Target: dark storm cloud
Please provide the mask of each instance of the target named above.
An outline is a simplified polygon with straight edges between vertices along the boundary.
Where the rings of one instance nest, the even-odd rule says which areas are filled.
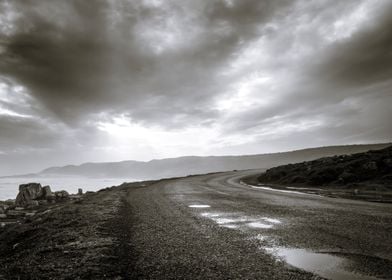
[[[33,148],[43,148],[51,146],[55,143],[58,139],[56,128],[53,124],[48,129],[48,124],[41,120],[39,120],[21,117],[5,116],[0,116],[0,131],[2,131],[0,142],[0,147],[7,147],[7,150],[3,152],[7,152],[25,148],[35,147]]]
[[[231,133],[238,131],[246,132],[257,131],[258,127],[263,127],[270,131],[282,125],[292,124],[295,129],[286,131],[288,136],[294,132],[301,129],[301,124],[307,127],[306,121],[309,121],[308,125],[314,136],[326,139],[333,138],[345,141],[363,142],[370,141],[389,141],[392,134],[389,124],[386,120],[392,118],[392,112],[384,104],[390,104],[392,97],[391,91],[392,83],[392,40],[391,21],[392,5],[389,1],[381,5],[378,1],[379,6],[375,10],[364,26],[349,36],[321,46],[320,50],[314,53],[301,62],[301,66],[293,71],[291,76],[296,78],[283,88],[280,93],[282,97],[275,100],[266,107],[256,108],[231,117],[226,130]],[[321,26],[326,17],[321,17],[315,21]],[[346,1],[349,8],[354,5]],[[294,51],[289,46],[285,50]],[[345,11],[347,7],[337,8]],[[326,137],[327,130],[330,136]]]
[[[105,136],[96,131],[95,127],[90,124],[84,124],[77,128],[71,128],[61,123],[53,121],[49,119],[43,119],[35,117],[25,117],[4,115],[0,115],[0,129],[1,133],[0,142],[1,151],[4,153],[11,153],[14,151],[18,152],[25,149],[29,150],[34,149],[55,149],[64,146],[76,145],[83,146],[88,146],[92,139]]]
[[[220,90],[221,85],[214,80],[215,73],[232,52],[243,42],[256,36],[257,26],[272,16],[281,6],[286,5],[283,1],[241,1],[234,3],[232,7],[223,1],[212,1],[200,4],[191,2],[169,2],[161,6],[152,6],[142,1],[42,1],[37,5],[29,1],[13,1],[14,10],[21,13],[21,19],[15,21],[15,32],[1,40],[5,51],[1,56],[0,69],[2,73],[10,76],[28,88],[34,96],[62,120],[69,123],[95,113],[108,112],[127,113],[137,120],[158,121],[165,119],[161,125],[169,125],[183,119],[182,125],[188,121],[215,117],[216,112],[206,106],[212,95]],[[170,37],[173,28],[180,28],[177,41],[160,55],[156,50],[161,43],[164,50],[166,37]],[[195,33],[192,44],[181,47],[182,42],[187,40],[188,33]],[[191,26],[180,26],[188,23],[185,19],[190,13],[192,18],[190,23],[203,31],[193,30]],[[177,21],[174,25],[165,27],[171,21]],[[195,8],[194,16],[192,11],[185,8]],[[151,37],[144,38],[150,33]]]
[[[14,78],[28,88],[37,99],[64,120],[77,117],[84,109],[87,113],[97,107],[101,109],[102,104],[116,98],[109,94],[105,94],[102,90],[106,82],[110,82],[110,64],[115,49],[110,47],[107,41],[106,31],[103,12],[106,5],[99,2],[92,6],[84,1],[76,1],[68,2],[67,9],[62,10],[64,5],[59,1],[42,2],[37,6],[27,1],[16,2],[15,9],[21,13],[22,19],[16,22],[16,33],[2,39],[5,52],[2,56],[1,71]],[[49,14],[53,8],[55,15]]]
[[[388,80],[392,80],[392,21],[392,3],[389,1],[370,23],[352,37],[337,44],[332,48],[322,57],[316,73],[318,78],[325,79],[329,82],[346,85],[357,86],[367,85]]]

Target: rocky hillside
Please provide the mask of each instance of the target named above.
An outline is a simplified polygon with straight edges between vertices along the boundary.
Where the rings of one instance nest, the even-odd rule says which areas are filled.
[[[259,183],[268,183],[286,185],[300,185],[338,187],[353,187],[361,189],[388,190],[392,190],[392,146],[379,150],[372,150],[367,152],[350,155],[344,155],[321,158],[316,160],[293,164],[285,165],[269,169],[258,178]]]

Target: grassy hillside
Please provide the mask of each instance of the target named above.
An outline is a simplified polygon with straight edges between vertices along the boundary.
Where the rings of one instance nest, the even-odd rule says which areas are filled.
[[[258,178],[259,183],[269,183],[285,185],[292,185],[345,188],[354,188],[362,190],[379,190],[392,191],[392,146],[388,147],[380,150],[372,150],[367,152],[350,155],[344,155],[321,158],[316,160],[293,164],[285,165],[269,169]]]

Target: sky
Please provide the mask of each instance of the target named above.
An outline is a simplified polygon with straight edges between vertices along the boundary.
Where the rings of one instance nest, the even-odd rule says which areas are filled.
[[[305,0],[92,0],[0,0],[0,175],[34,172],[50,166],[102,161],[143,160],[190,155],[229,155],[266,153],[329,145],[388,142],[392,140],[392,0],[309,1]]]

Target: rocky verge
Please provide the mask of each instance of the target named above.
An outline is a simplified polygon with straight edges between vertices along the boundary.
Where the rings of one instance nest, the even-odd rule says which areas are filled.
[[[78,201],[82,199],[82,191],[80,188],[78,194],[71,195],[67,192],[63,190],[61,191],[52,192],[50,186],[46,186],[42,187],[40,183],[29,183],[27,184],[23,184],[19,186],[19,192],[15,200],[0,201],[0,227],[4,227],[9,224],[20,223],[25,220],[27,220],[36,215],[36,213],[44,211],[58,204],[69,200]]]
[[[121,201],[127,188],[135,185],[131,183],[115,187],[106,188],[94,193],[88,192],[82,195],[70,195],[63,192],[50,193],[49,189],[36,184],[21,185],[17,200],[4,202],[2,206],[8,219],[17,212],[18,214],[11,223],[4,223],[0,230],[0,279],[124,279],[122,266],[127,265],[120,256],[128,252],[121,253],[126,247],[122,242],[122,236],[128,234],[128,225],[121,214]]]

